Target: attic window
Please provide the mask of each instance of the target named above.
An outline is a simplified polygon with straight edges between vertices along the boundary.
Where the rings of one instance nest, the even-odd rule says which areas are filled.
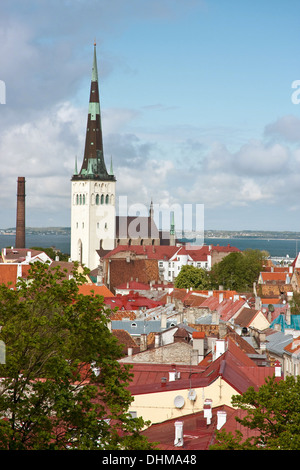
[[[136,323],[132,323],[131,326],[132,328],[136,328],[137,326],[137,324]]]

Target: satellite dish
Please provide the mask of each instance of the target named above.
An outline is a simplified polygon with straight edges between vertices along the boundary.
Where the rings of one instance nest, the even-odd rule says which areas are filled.
[[[196,400],[197,396],[196,391],[193,389],[191,389],[188,394],[188,396],[189,400],[194,401]]]
[[[174,402],[175,407],[180,409],[181,408],[183,407],[185,402],[183,397],[180,395],[179,395],[175,397]]]

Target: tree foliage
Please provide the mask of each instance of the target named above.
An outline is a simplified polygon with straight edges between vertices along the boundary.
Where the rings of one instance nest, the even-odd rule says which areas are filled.
[[[212,288],[218,288],[220,284],[225,289],[240,291],[248,291],[253,289],[253,282],[257,281],[258,275],[262,269],[262,265],[265,255],[264,253],[259,250],[254,250],[250,249],[242,252],[235,252],[231,253],[224,258],[223,258],[221,262],[215,264],[212,268],[210,275],[211,284]]]
[[[247,412],[244,418],[235,418],[238,423],[252,431],[257,431],[255,436],[244,439],[241,431],[237,431],[235,434],[223,430],[216,433],[216,444],[210,449],[229,450],[252,450],[256,449],[269,450],[300,450],[300,377],[289,376],[284,380],[276,381],[275,377],[271,377],[267,379],[265,384],[260,387],[256,392],[253,387],[249,388],[244,394],[233,396],[232,401],[233,406]]]
[[[210,271],[190,265],[186,265],[181,268],[180,272],[176,278],[175,283],[176,288],[192,288],[201,290],[212,289],[218,289],[220,285],[225,289],[235,290],[240,292],[252,290],[253,284],[257,279],[262,269],[263,261],[267,255],[264,251],[248,249],[242,252],[233,252],[223,258],[220,262],[215,264]]]
[[[4,342],[6,350],[5,364],[0,364],[0,449],[143,449],[151,447],[139,432],[145,424],[142,419],[131,419],[128,409],[132,399],[127,387],[131,377],[129,367],[118,362],[121,355],[121,347],[108,328],[109,314],[103,304],[103,298],[98,296],[85,296],[78,293],[78,285],[86,279],[74,269],[72,280],[58,267],[52,268],[41,263],[33,263],[28,279],[20,281],[16,291],[5,285],[0,285],[0,339]]]
[[[299,315],[300,313],[300,293],[299,293],[295,291],[293,292],[293,296],[290,302],[289,302],[290,304],[291,314],[294,314]]]
[[[191,265],[183,265],[175,281],[175,288],[188,288],[192,287],[192,288],[201,290],[203,289],[207,289],[209,285],[209,281],[208,272],[201,268],[197,268]]]

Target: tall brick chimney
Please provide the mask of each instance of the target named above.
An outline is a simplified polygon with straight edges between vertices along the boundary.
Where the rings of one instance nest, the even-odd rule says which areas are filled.
[[[15,244],[16,248],[25,248],[25,177],[18,177],[17,188],[17,203],[16,226],[16,237]]]

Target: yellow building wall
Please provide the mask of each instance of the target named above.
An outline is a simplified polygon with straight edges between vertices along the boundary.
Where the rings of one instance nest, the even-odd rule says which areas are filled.
[[[251,321],[251,327],[252,327],[260,331],[262,331],[267,328],[269,328],[270,324],[268,320],[264,317],[264,316],[261,312],[257,315],[256,315],[253,321],[252,323]]]
[[[231,401],[231,396],[239,393],[220,377],[207,387],[201,388],[192,388],[196,393],[196,401],[191,401],[188,396],[189,389],[166,391],[162,388],[162,392],[135,395],[129,411],[136,412],[137,417],[141,417],[145,420],[150,420],[153,424],[167,420],[202,411],[205,399],[212,399],[212,407],[223,405],[232,406]],[[176,408],[174,401],[177,396],[183,397],[184,401],[184,405],[181,409]]]

